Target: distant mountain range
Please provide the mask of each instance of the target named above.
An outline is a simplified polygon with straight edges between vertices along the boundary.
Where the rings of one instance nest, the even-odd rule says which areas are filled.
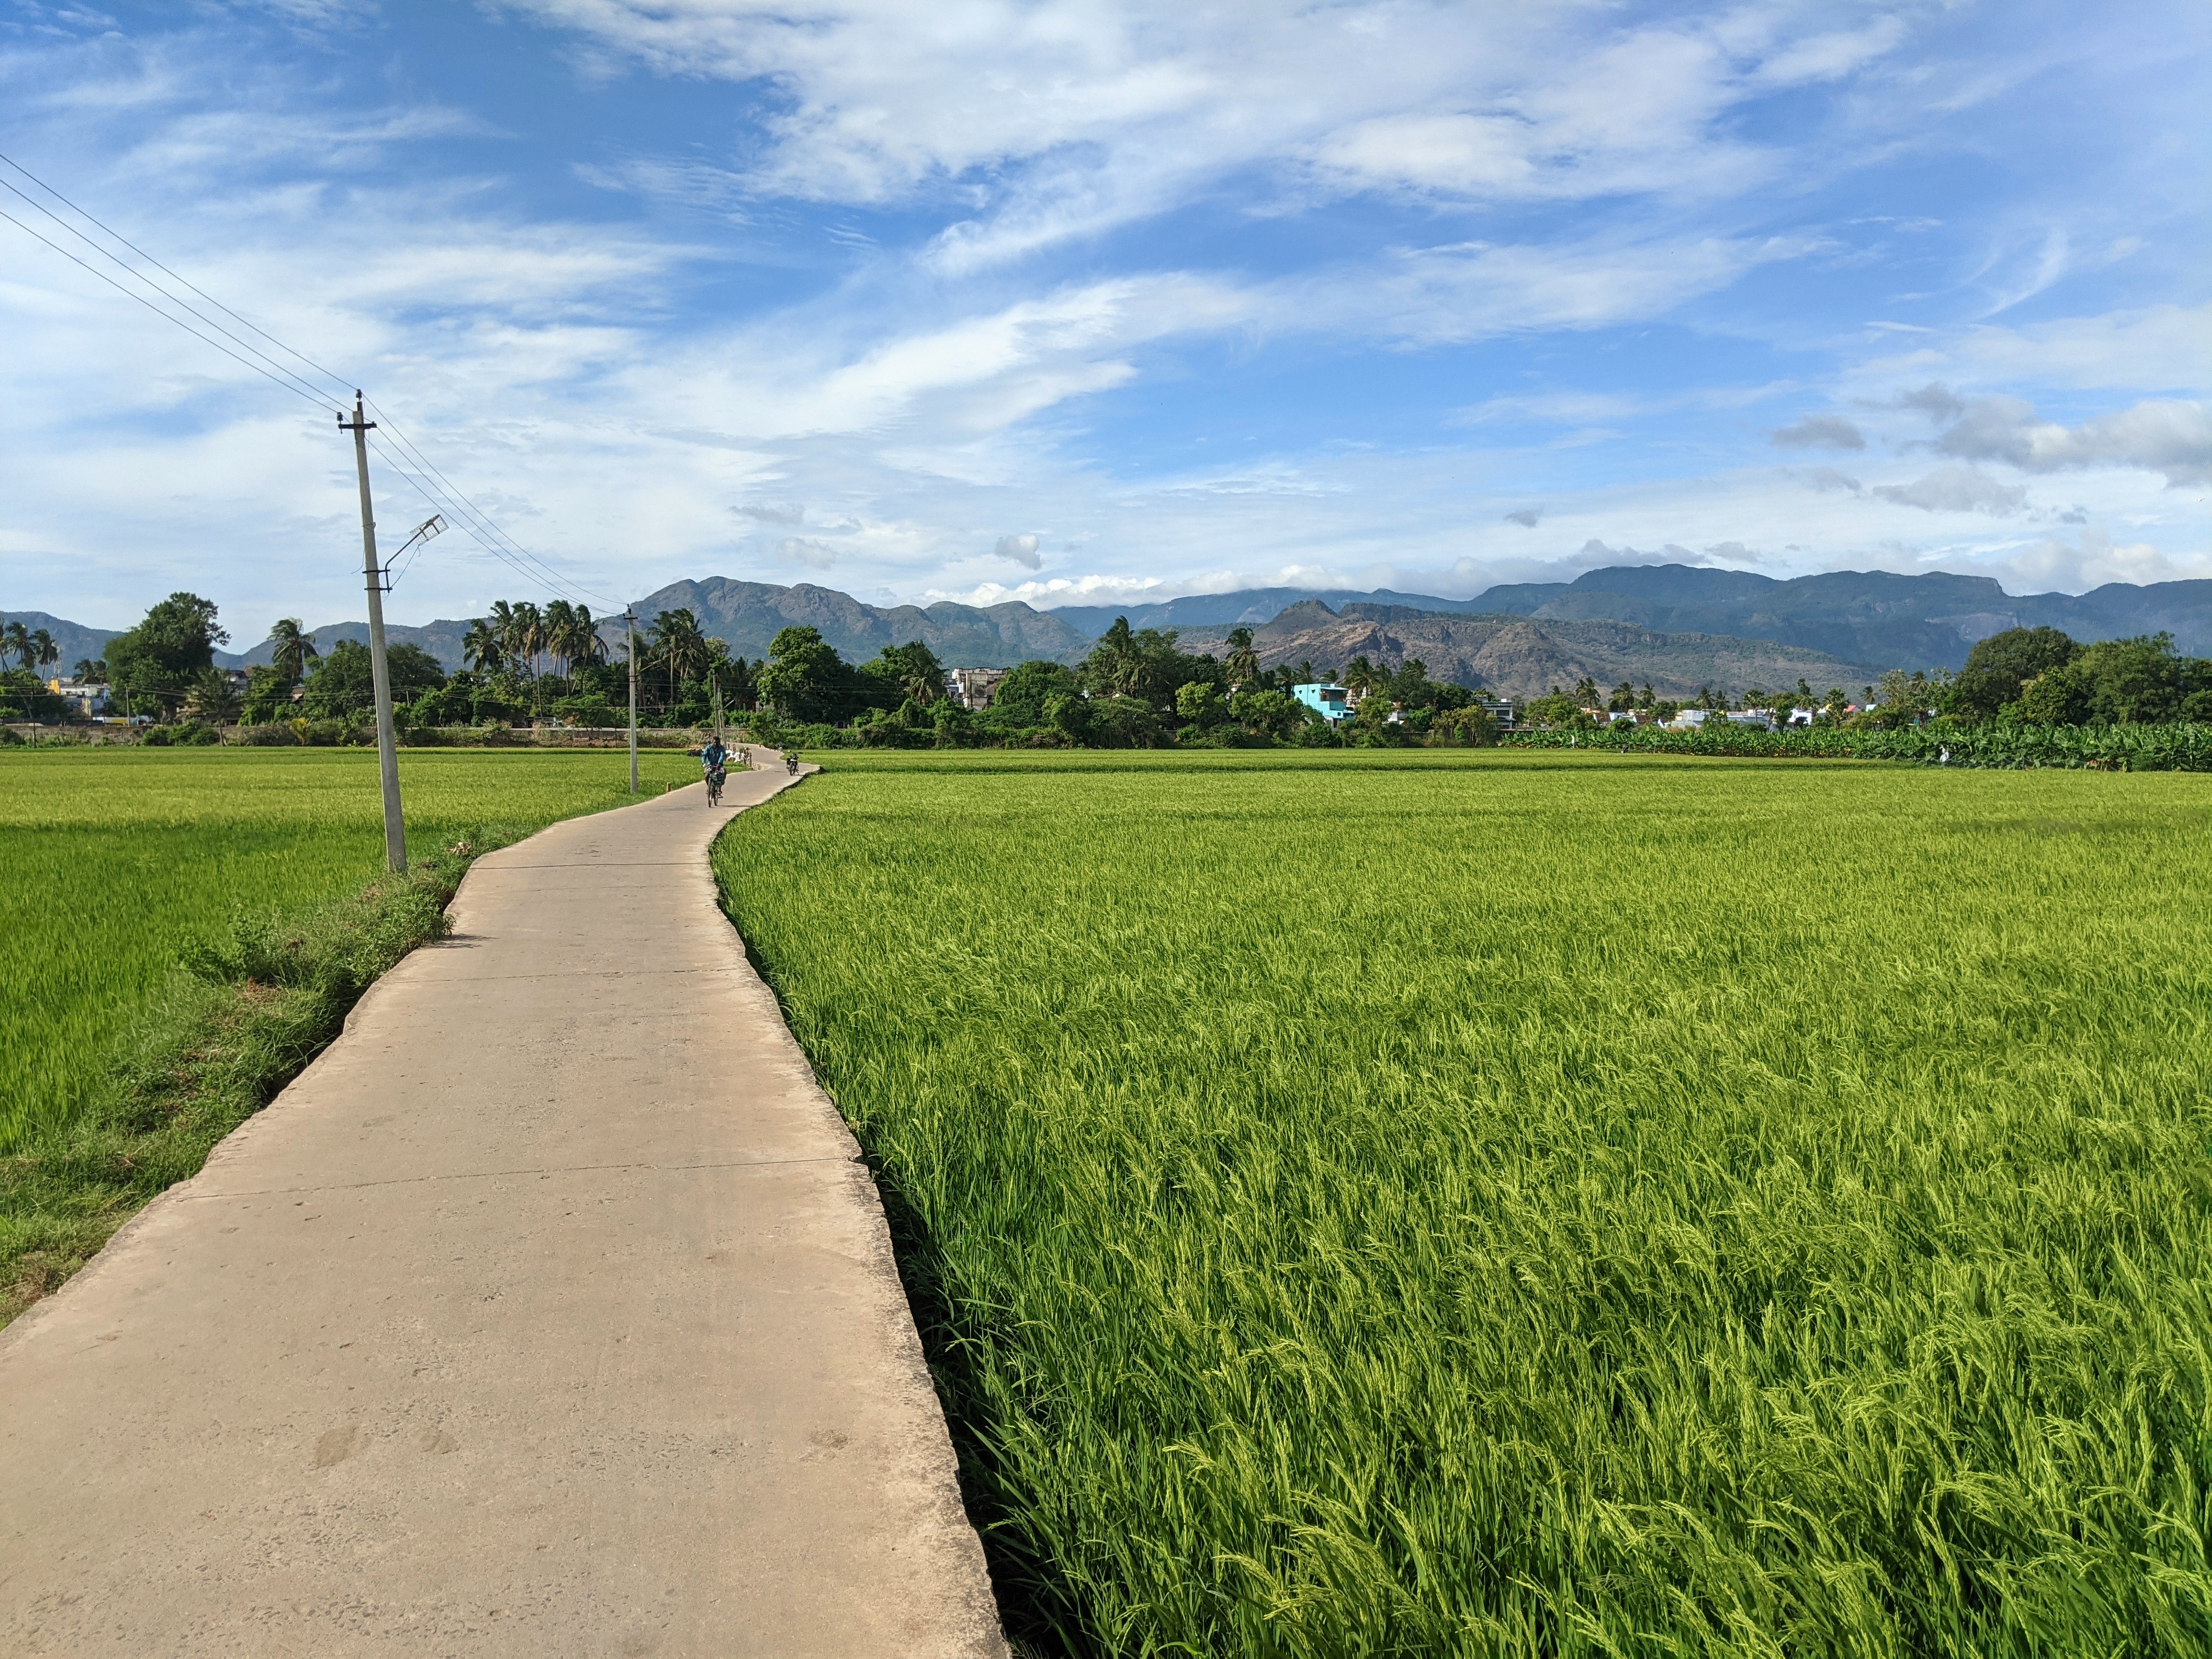
[[[1879,572],[1831,572],[1782,580],[1755,574],[1671,565],[1595,568],[1567,583],[1497,586],[1469,603],[1478,611],[1553,620],[1611,620],[1650,628],[1766,640],[1856,660],[1905,668],[1958,668],[1973,641],[2013,626],[2053,626],[2082,641],[2168,631],[2185,654],[2212,654],[2212,580],[2193,580],[2151,585],[2110,584],[2078,597],[2056,593],[2010,597],[1995,579],[1940,573],[1911,575]]]
[[[1601,620],[1547,620],[1501,614],[1443,614],[1401,605],[1346,605],[1340,611],[1315,600],[1290,606],[1254,633],[1254,645],[1264,666],[1310,662],[1323,672],[1339,672],[1357,656],[1393,672],[1409,658],[1419,659],[1431,679],[1484,687],[1517,699],[1573,686],[1586,675],[1607,690],[1623,681],[1651,685],[1658,696],[1686,700],[1707,687],[1725,690],[1788,688],[1803,678],[1820,693],[1839,687],[1856,697],[1881,675],[1881,667],[1799,647],[1703,633],[1655,631],[1632,623]],[[1218,653],[1227,628],[1183,629],[1179,637],[1184,648]]]
[[[1359,652],[1322,645],[1354,623],[1410,641],[1433,675],[1449,678],[1448,660],[1502,691],[1549,680],[1570,661],[1584,664],[1568,677],[1735,684],[1781,678],[1784,660],[1806,665],[1787,678],[1845,674],[1847,690],[1886,668],[1958,668],[1973,641],[2011,626],[2054,625],[2083,641],[2168,631],[2185,653],[2212,655],[2212,580],[2105,586],[2086,594],[2009,595],[1990,577],[1842,571],[1790,579],[1673,564],[1599,568],[1565,583],[1502,585],[1465,601],[1400,592],[1261,588],[1139,604],[1040,610],[1023,603],[878,607],[811,583],[787,586],[718,578],[675,582],[637,602],[641,623],[665,610],[687,608],[734,653],[759,658],[781,627],[811,624],[848,659],[867,659],[886,645],[921,639],[950,666],[1004,666],[1034,658],[1075,661],[1118,616],[1137,627],[1176,628],[1194,647],[1243,624],[1284,639],[1284,612],[1317,605],[1333,622],[1301,611],[1291,631],[1316,637],[1289,657],[1336,667]],[[81,657],[97,657],[112,634],[38,612],[8,612],[6,619],[47,628],[62,646],[64,672]],[[464,619],[390,627],[392,641],[422,645],[450,671],[460,667]],[[1449,621],[1473,617],[1518,618],[1540,625],[1535,634],[1443,629]],[[367,636],[363,622],[317,627],[318,646]],[[240,654],[216,653],[225,666],[267,662],[271,647],[265,641]],[[1565,624],[1619,624],[1638,633],[1578,633]],[[1650,652],[1649,671],[1629,661],[1638,649]],[[621,638],[618,623],[602,629],[611,644]]]

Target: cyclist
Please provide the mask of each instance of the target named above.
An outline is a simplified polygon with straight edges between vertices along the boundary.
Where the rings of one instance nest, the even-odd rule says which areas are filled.
[[[784,757],[788,775],[796,775],[799,769],[800,762],[797,750],[786,750]]]
[[[700,752],[710,805],[718,804],[726,778],[726,770],[729,752],[718,738],[710,738],[708,744]]]

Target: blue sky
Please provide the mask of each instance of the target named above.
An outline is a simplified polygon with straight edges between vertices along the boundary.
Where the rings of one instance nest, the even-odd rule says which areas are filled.
[[[579,592],[605,605],[686,575],[817,581],[869,598],[1105,601],[1251,585],[1381,586],[1449,594],[1664,557],[1787,574],[1840,568],[1987,572],[2016,592],[2212,575],[2204,499],[2212,483],[2212,311],[2205,217],[2212,17],[2197,0],[2095,8],[2057,4],[1012,4],[1004,1],[312,0],[88,6],[0,0],[0,149],[241,313],[362,385],[451,477]],[[209,594],[247,641],[280,614],[326,621],[360,614],[350,464],[329,416],[153,318],[10,225],[0,231],[0,605],[119,627],[173,586]],[[477,613],[495,597],[546,597],[456,532],[430,545],[392,599],[398,620]],[[380,471],[386,538],[428,510]]]

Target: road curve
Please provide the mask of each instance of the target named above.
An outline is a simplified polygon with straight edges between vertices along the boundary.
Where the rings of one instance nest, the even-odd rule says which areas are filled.
[[[789,786],[781,768],[733,775],[722,811],[697,788],[562,824],[477,862],[453,905],[454,936],[408,957],[357,1005],[343,1036],[270,1106],[219,1146],[200,1176],[159,1197],[69,1285],[0,1334],[0,1654],[33,1655],[876,1656],[1004,1656],[981,1550],[957,1498],[951,1449],[895,1268],[876,1188],[718,905],[705,852],[727,814]]]

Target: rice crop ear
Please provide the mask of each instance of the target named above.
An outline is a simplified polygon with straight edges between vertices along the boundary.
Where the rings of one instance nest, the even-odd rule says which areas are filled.
[[[1163,755],[863,753],[729,828],[714,854],[726,903],[887,1193],[897,1248],[1012,1629],[1042,1652],[1239,1655],[2032,1656],[2212,1653],[2206,1474],[2212,1468],[2212,1163],[2204,1157],[2212,921],[2200,780],[1995,767],[1940,778],[1917,768],[1686,766],[1665,756],[1427,750]]]

